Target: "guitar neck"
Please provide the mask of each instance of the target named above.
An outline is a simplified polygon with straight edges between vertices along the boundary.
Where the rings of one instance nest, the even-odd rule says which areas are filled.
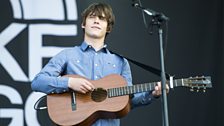
[[[150,91],[154,89],[157,84],[157,82],[153,82],[151,83],[136,84],[132,86],[130,86],[120,87],[108,89],[108,97],[115,97],[120,96],[133,94],[137,93]],[[175,87],[180,86],[184,86],[184,82],[188,81],[185,79],[175,79],[177,80],[173,80],[173,85],[171,86]],[[170,84],[169,80],[168,82],[167,80],[167,84]]]

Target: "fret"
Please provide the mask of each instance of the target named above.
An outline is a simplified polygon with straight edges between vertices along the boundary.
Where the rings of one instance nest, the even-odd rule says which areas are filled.
[[[121,94],[121,88],[118,88],[119,92],[119,97]]]
[[[144,84],[144,87],[146,91],[147,89],[147,84],[148,83]]]
[[[107,90],[109,91],[110,97],[112,97],[112,89]]]
[[[150,90],[151,88],[150,89],[151,84],[149,82],[147,85],[147,88],[145,89]]]
[[[120,96],[119,92],[119,88],[116,88],[116,95]]]
[[[110,89],[109,92],[110,90],[110,97],[114,96],[113,95],[113,93],[112,90],[114,89]]]
[[[144,91],[148,90],[148,83],[145,83],[144,86]]]
[[[114,94],[116,97],[117,93],[117,88],[114,88]]]
[[[121,88],[118,89],[119,93],[119,97],[121,94]]]
[[[184,83],[183,78],[182,80],[181,78],[182,85],[183,87]]]
[[[121,86],[120,91],[120,95],[123,95],[123,88]]]
[[[125,87],[125,94],[128,94],[128,87]]]
[[[149,91],[150,89],[151,84],[150,83],[146,83],[146,90]]]
[[[118,94],[120,97],[121,93],[121,88],[118,88]]]
[[[177,80],[173,81],[175,82],[175,86],[177,87]]]
[[[131,91],[132,87],[133,86],[129,86],[129,94],[132,94],[132,89]]]
[[[142,91],[145,92],[145,88],[143,87],[146,85],[142,84],[141,87],[142,87]]]
[[[127,93],[125,94],[129,94],[129,86],[127,86],[126,91],[127,89]]]
[[[122,94],[126,95],[126,91],[124,86],[123,88],[123,92],[125,93]]]
[[[134,94],[133,93],[132,87],[128,88],[130,89],[130,94]]]
[[[114,89],[111,90],[112,96],[114,96]]]
[[[173,89],[173,76],[170,76],[170,88]]]
[[[177,79],[177,86],[181,86],[182,84],[182,83],[181,79]]]
[[[136,93],[136,85],[134,85],[133,88],[133,92]]]
[[[129,86],[127,86],[127,94],[131,93],[129,91]]]
[[[113,89],[109,90],[111,91],[111,96],[113,96]]]
[[[122,95],[123,95],[127,94],[125,92],[125,87],[122,87]]]
[[[153,86],[151,90],[155,88],[156,84],[156,82],[153,82]]]
[[[129,86],[127,86],[126,89],[126,94],[129,94]]]
[[[111,94],[111,89],[108,90],[109,94],[109,97],[113,96]]]

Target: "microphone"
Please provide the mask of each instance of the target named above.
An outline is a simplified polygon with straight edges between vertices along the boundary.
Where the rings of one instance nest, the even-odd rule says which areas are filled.
[[[138,0],[132,0],[133,4],[132,2],[132,6],[138,9],[140,9],[147,14],[153,17],[159,17],[159,19],[163,20],[167,20],[166,21],[170,19],[163,14],[150,9],[142,7],[137,1]]]

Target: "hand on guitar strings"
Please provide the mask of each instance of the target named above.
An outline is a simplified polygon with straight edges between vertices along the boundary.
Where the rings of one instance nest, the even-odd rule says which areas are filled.
[[[157,98],[161,96],[162,92],[161,87],[161,82],[157,82],[157,85],[156,85],[154,90],[152,91],[152,95]],[[169,87],[166,83],[166,92],[169,93]]]
[[[87,80],[83,78],[69,78],[68,85],[69,88],[73,90],[84,94],[94,90],[95,89],[94,85]]]

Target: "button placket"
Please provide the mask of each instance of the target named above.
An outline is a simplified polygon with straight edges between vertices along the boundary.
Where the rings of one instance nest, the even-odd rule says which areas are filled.
[[[99,79],[100,75],[100,71],[99,62],[99,54],[96,52],[95,51],[94,58],[94,79]]]

